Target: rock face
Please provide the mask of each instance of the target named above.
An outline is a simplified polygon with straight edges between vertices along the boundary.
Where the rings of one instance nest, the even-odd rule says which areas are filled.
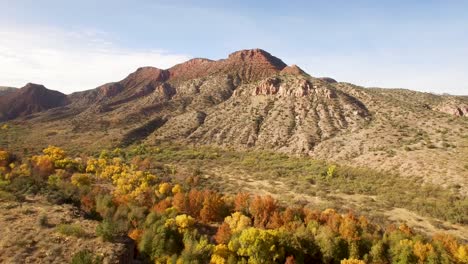
[[[3,121],[25,116],[36,113],[53,108],[66,105],[69,103],[67,96],[59,92],[50,90],[41,85],[29,83],[21,89],[19,89],[0,97],[0,121]]]
[[[277,95],[281,97],[286,96],[290,96],[301,97],[314,94],[312,93],[317,93],[317,90],[313,88],[314,86],[308,80],[304,79],[297,79],[293,82],[284,82],[277,77],[269,78],[260,82],[259,86],[256,87],[252,95]],[[331,94],[333,92],[327,91]]]
[[[452,101],[448,101],[450,102],[445,102],[437,106],[436,109],[437,110],[451,115],[463,117],[461,116],[468,116],[468,104],[462,103],[463,102]]]
[[[193,125],[184,140],[195,143],[200,142],[231,147],[254,148],[273,150],[292,153],[308,153],[320,142],[343,132],[359,128],[370,120],[370,116],[366,108],[356,99],[333,88],[318,80],[311,80],[303,76],[279,76],[267,78],[256,84],[242,85],[237,88],[234,96],[210,109],[203,118],[203,122],[197,122],[191,121]],[[162,140],[174,127],[163,127],[154,133],[156,139]],[[195,118],[191,113],[178,118],[177,123],[185,123]]]

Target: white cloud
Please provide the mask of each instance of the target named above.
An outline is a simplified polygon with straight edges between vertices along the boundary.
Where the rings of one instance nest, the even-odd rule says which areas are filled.
[[[137,50],[121,47],[111,42],[105,32],[101,32],[94,30],[82,30],[70,32],[49,28],[4,28],[0,26],[0,85],[21,87],[29,82],[40,83],[51,89],[57,90],[66,93],[94,88],[107,82],[120,80],[139,67],[146,66],[152,66],[165,69],[189,59],[188,55],[172,54],[162,50]]]

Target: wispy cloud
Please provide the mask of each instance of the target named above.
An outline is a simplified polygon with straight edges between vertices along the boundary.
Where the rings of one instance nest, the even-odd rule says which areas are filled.
[[[105,33],[92,29],[84,29],[72,31],[65,31],[53,28],[4,28],[0,27],[0,85],[21,87],[28,82],[40,83],[51,89],[57,90],[67,93],[93,88],[104,83],[121,79],[137,68],[143,66],[153,66],[161,68],[167,68],[191,58],[182,54],[175,54],[162,50],[138,50],[121,47],[110,40],[110,36]]]

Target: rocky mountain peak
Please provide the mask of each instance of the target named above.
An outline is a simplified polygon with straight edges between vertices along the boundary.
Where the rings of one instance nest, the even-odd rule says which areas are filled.
[[[287,66],[282,60],[261,49],[252,49],[248,50],[242,50],[231,53],[228,57],[227,61],[234,63],[245,63],[262,64],[272,66],[278,70],[281,70]]]
[[[40,84],[31,83],[27,83],[21,90],[24,92],[32,92],[48,90],[46,87]]]
[[[50,90],[40,84],[28,83],[23,88],[19,89],[0,97],[0,121],[7,120],[29,115],[38,112],[68,104],[69,102],[66,95],[57,91]]]
[[[140,67],[142,68],[138,68],[135,72],[131,73],[128,77],[123,80],[122,83],[125,86],[130,86],[138,84],[143,82],[152,81],[164,82],[165,81],[169,78],[169,72],[166,70],[159,69],[155,67]]]
[[[289,66],[288,66],[282,69],[281,73],[283,74],[300,75],[307,74],[301,68],[294,64]]]

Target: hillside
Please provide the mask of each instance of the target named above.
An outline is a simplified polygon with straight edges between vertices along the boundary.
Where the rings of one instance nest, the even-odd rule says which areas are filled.
[[[83,218],[77,209],[71,205],[59,205],[53,204],[40,197],[29,197],[23,202],[6,201],[0,198],[0,223],[3,227],[0,242],[0,262],[5,263],[70,263],[74,255],[79,252],[92,251],[106,263],[128,263],[132,258],[133,252],[132,243],[112,243],[99,240],[94,234],[98,222]]]
[[[242,149],[271,150],[333,161],[340,163],[398,172],[409,177],[423,177],[425,181],[436,183],[466,194],[468,189],[466,178],[468,174],[468,122],[466,116],[468,101],[467,97],[430,94],[398,89],[365,88],[327,78],[313,78],[295,65],[289,66],[269,53],[259,49],[238,51],[221,60],[194,59],[165,70],[149,67],[140,68],[121,81],[103,85],[91,90],[75,93],[65,97],[58,94],[40,97],[20,95],[19,91],[8,96],[22,99],[3,99],[1,113],[10,119],[36,113],[26,119],[10,122],[14,128],[11,136],[4,136],[0,146],[9,145],[17,149],[35,151],[52,143],[74,150],[84,150],[92,151],[104,147],[127,146],[141,141],[150,145],[162,141],[172,141],[200,145],[214,145],[226,148]],[[36,98],[53,98],[49,103]],[[93,143],[99,140],[99,146]]]

